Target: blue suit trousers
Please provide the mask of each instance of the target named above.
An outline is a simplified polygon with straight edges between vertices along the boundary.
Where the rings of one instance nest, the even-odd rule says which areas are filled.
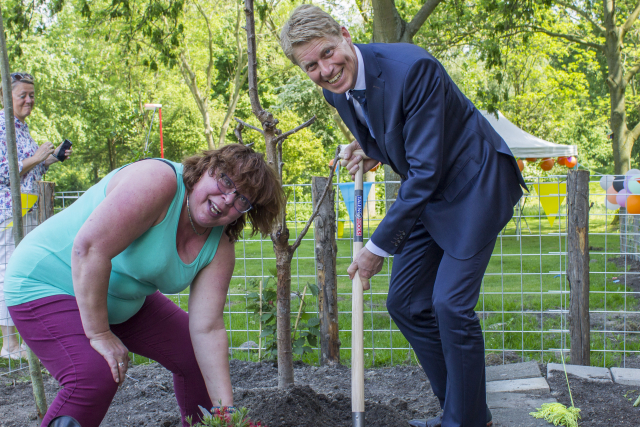
[[[453,258],[438,246],[422,223],[418,220],[401,254],[395,254],[387,305],[389,313],[413,348],[443,409],[442,427],[484,427],[486,423],[486,387],[484,357],[484,343],[481,326],[474,309],[478,301],[482,280],[496,242],[495,238],[475,255],[465,260]]]

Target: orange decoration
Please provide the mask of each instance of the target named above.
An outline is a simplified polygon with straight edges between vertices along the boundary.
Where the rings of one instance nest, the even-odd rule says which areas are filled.
[[[536,162],[537,160],[537,158],[526,158],[525,160],[528,162]]]
[[[329,165],[330,167],[334,165],[334,159],[331,159],[329,163]]]
[[[370,172],[374,172],[377,171],[381,164],[379,161],[371,170],[370,168]]]
[[[617,205],[617,201],[616,196],[617,196],[617,192],[614,188],[612,184],[608,189],[606,195],[607,193],[606,197],[609,202]]]
[[[575,167],[577,164],[577,158],[574,156],[572,156],[566,159],[565,165],[566,167],[571,168]]]
[[[522,172],[524,168],[524,163],[521,159],[517,159],[517,162],[520,172]]]
[[[554,164],[554,160],[551,158],[544,158],[540,163],[540,168],[545,171],[548,171],[552,169]]]
[[[638,195],[631,195],[626,198],[628,199],[627,200],[626,205],[627,213],[632,214],[640,214],[640,196]]]
[[[560,165],[566,165],[567,157],[564,157],[562,156],[557,158],[557,162],[556,163]]]

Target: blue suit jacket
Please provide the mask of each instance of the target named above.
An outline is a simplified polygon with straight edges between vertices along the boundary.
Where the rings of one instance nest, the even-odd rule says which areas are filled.
[[[391,166],[403,178],[397,199],[371,238],[377,246],[392,254],[399,252],[419,218],[439,246],[456,258],[466,259],[476,254],[499,233],[512,216],[514,206],[522,195],[521,185],[526,188],[515,159],[504,141],[476,108],[460,91],[437,60],[422,48],[409,44],[358,44],[365,66],[367,103],[375,140],[357,118],[351,102],[345,95],[324,91],[325,99],[335,107],[368,156]]]

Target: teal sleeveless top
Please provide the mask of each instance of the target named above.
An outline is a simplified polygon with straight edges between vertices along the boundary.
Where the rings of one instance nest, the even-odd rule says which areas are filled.
[[[199,272],[211,262],[216,252],[224,227],[213,228],[198,256],[192,263],[186,264],[179,257],[176,245],[177,227],[186,189],[182,177],[183,166],[179,163],[167,162],[172,164],[176,170],[177,190],[165,217],[160,223],[150,228],[113,259],[107,297],[109,324],[120,324],[132,317],[142,306],[146,297],[159,290],[164,293],[177,293],[187,288]],[[75,236],[90,214],[105,199],[107,184],[121,168],[113,171],[86,192],[73,204],[40,225],[23,239],[14,252],[7,267],[4,292],[7,305],[13,306],[55,295],[74,295],[71,268],[71,252]]]

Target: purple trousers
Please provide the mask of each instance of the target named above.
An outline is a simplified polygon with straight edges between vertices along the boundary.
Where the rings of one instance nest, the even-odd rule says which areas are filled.
[[[46,427],[51,420],[59,416],[66,415],[73,417],[84,427],[98,427],[103,419],[118,388],[105,359],[92,348],[82,326],[76,299],[70,296],[62,295],[43,298],[8,308],[20,335],[62,387],[48,409],[41,426]],[[200,420],[198,404],[208,409],[212,406],[203,377],[196,360],[188,329],[188,314],[159,292],[148,297],[139,312],[126,322],[111,326],[111,330],[130,351],[157,361],[173,373],[174,389],[181,413],[183,426],[188,426],[184,417],[191,416],[194,422]]]

